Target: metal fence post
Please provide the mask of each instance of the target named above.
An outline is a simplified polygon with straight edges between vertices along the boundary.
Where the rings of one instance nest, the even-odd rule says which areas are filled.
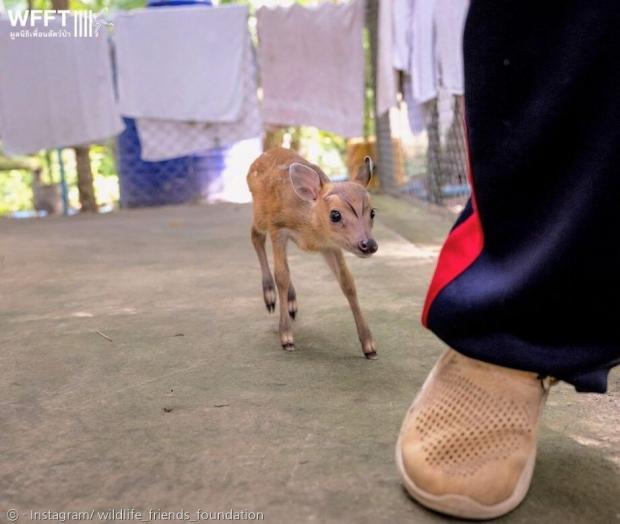
[[[66,180],[65,168],[64,163],[62,156],[62,148],[56,149],[59,166],[61,186],[63,205],[63,214],[68,215],[69,211],[68,194],[68,190]]]
[[[439,112],[437,100],[435,99],[427,103],[427,107],[429,108],[430,116],[427,128],[428,143],[427,158],[427,177],[430,201],[436,204],[442,204],[442,194],[441,190],[442,184],[441,178],[442,174],[442,163],[441,159],[442,151],[439,127]]]

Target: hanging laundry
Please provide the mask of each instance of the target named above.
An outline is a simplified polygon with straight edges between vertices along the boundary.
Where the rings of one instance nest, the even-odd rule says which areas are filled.
[[[261,136],[263,130],[261,113],[258,105],[256,75],[256,64],[249,35],[246,30],[243,61],[243,98],[240,118],[237,122],[226,123],[180,122],[169,120],[142,118],[136,119],[137,128],[141,146],[141,159],[148,161],[160,161],[189,155],[215,147],[228,146],[243,140]]]
[[[413,98],[416,102],[421,104],[433,99],[437,96],[438,81],[434,27],[436,0],[414,0],[412,12],[411,45],[410,75],[412,80]]]
[[[456,103],[455,95],[464,95],[463,42],[464,27],[469,6],[469,0],[437,0],[435,15],[435,25],[437,52],[439,93],[438,106],[440,136],[445,137],[454,123]]]
[[[407,106],[407,113],[410,130],[414,134],[418,134],[426,130],[430,116],[427,107],[428,103],[420,103],[413,99],[412,78],[407,74],[405,74],[403,83],[404,99]]]
[[[231,6],[212,8],[201,6],[185,6],[162,9],[142,9],[119,14],[115,20],[115,38],[118,74],[119,101],[121,113],[126,116],[185,121],[220,122],[233,122],[239,120],[243,101],[242,58],[247,35],[247,6]]]
[[[11,38],[11,32],[15,31],[8,20],[0,20],[0,117],[3,149],[10,154],[30,154],[45,149],[86,144],[101,141],[122,131],[124,127],[115,102],[110,52],[108,38],[103,32],[98,36],[77,38],[60,36]],[[45,30],[63,32],[60,22],[49,21]]]
[[[377,58],[376,101],[377,115],[381,115],[397,104],[396,89],[396,72],[394,68],[392,56],[393,52],[393,39],[392,18],[393,0],[383,0],[378,3],[378,25]]]
[[[437,96],[437,68],[435,52],[434,18],[435,6],[435,0],[394,0],[392,16],[393,24],[393,66],[404,73],[403,94],[407,107],[410,126],[412,133],[416,134],[425,130],[429,117],[427,113],[428,103]]]
[[[454,119],[454,102],[449,95],[463,95],[463,52],[462,45],[465,20],[470,0],[394,0],[393,13],[393,65],[405,73],[404,96],[408,109],[410,126],[413,133],[418,133],[424,130],[429,119],[428,110],[428,102],[441,98],[438,109],[442,136],[450,127]]]
[[[439,85],[448,92],[455,95],[462,95],[464,91],[463,48],[463,37],[465,21],[469,7],[469,0],[437,0],[435,16],[435,21],[437,48],[437,56],[439,67]]]
[[[408,72],[410,68],[411,54],[411,39],[412,17],[413,0],[393,0],[392,11],[392,23],[393,63],[394,69]]]
[[[305,125],[314,126],[348,137],[362,136],[363,132],[364,106],[364,52],[362,42],[365,4],[364,0],[353,0],[345,4],[326,3],[315,7],[303,7],[299,5],[271,8],[263,7],[257,11],[257,23],[259,39],[259,59],[263,89],[264,122],[275,125]]]

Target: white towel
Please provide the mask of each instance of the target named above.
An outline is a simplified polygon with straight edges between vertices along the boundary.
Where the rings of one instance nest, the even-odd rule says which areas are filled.
[[[436,0],[414,0],[412,14],[411,45],[411,51],[410,74],[412,79],[413,99],[420,104],[431,100],[437,96],[437,66],[434,28]]]
[[[392,13],[393,45],[393,64],[395,69],[409,73],[411,57],[411,39],[412,17],[413,0],[393,0]]]
[[[179,122],[168,120],[141,118],[137,119],[136,123],[141,146],[141,159],[149,161],[158,161],[190,155],[213,147],[228,146],[245,139],[257,137],[262,135],[262,120],[257,98],[256,67],[249,36],[247,34],[243,62],[243,97],[241,117],[237,122],[213,124],[201,122]]]
[[[376,100],[377,114],[381,115],[397,104],[396,91],[396,73],[393,64],[393,37],[392,16],[393,0],[383,0],[379,2],[378,11],[378,42],[377,71],[377,87]]]
[[[428,122],[430,117],[428,104],[420,103],[413,99],[412,79],[407,73],[404,77],[404,86],[403,86],[405,102],[407,106],[407,113],[410,129],[413,134],[418,134],[426,130]]]
[[[241,75],[242,56],[247,32],[247,6],[233,6],[210,8],[202,6],[187,6],[137,10],[119,14],[115,20],[115,39],[117,55],[119,96],[121,112],[125,116],[187,121],[218,122],[231,122],[239,119],[243,97]]]
[[[436,0],[395,0],[392,16],[394,33],[393,40],[393,66],[405,73],[404,96],[407,106],[410,126],[412,133],[416,134],[425,130],[428,119],[428,108],[424,105],[437,96],[437,67],[435,41],[434,17]]]
[[[440,85],[451,94],[460,95],[464,94],[463,47],[463,38],[464,26],[469,6],[469,0],[437,0],[437,6],[435,15],[437,36],[437,52],[440,74]]]
[[[305,125],[314,126],[348,137],[361,136],[363,132],[364,104],[364,55],[362,42],[365,2],[361,0],[354,0],[345,4],[326,3],[315,7],[305,7],[294,5],[288,8],[260,8],[257,13],[259,44],[259,62],[262,76],[264,118],[266,123],[276,125]]]
[[[15,30],[7,20],[0,20],[0,121],[2,125],[3,147],[8,154],[31,154],[43,149],[72,146],[101,141],[122,131],[123,125],[115,102],[110,53],[108,40],[103,31],[98,37],[31,37],[11,39],[10,33]],[[52,20],[47,28],[37,28],[38,31],[61,30],[60,21],[55,24]]]

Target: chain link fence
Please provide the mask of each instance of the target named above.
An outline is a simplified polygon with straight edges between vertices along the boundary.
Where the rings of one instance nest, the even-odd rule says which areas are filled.
[[[425,131],[414,135],[409,125],[408,110],[403,91],[412,87],[401,77],[399,102],[397,107],[382,115],[373,115],[375,126],[375,153],[377,157],[381,190],[392,195],[404,195],[458,210],[466,203],[470,192],[467,179],[467,161],[463,97],[440,92],[438,97],[425,104],[423,111],[426,117]],[[378,46],[378,12],[379,0],[367,0],[367,26],[370,38],[373,73],[371,88],[376,93],[377,50]]]
[[[426,131],[415,136],[403,125],[396,126],[396,139],[399,144],[398,159],[401,164],[395,166],[395,177],[400,192],[432,203],[457,209],[467,201],[470,191],[467,176],[467,157],[462,97],[443,94],[426,104],[427,122]],[[402,113],[408,111],[404,103],[396,111],[396,119],[403,119]]]

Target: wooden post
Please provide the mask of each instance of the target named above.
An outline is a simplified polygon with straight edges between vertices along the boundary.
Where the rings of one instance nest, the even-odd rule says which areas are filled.
[[[96,199],[90,160],[90,150],[89,146],[79,146],[74,148],[76,162],[77,176],[77,183],[79,194],[79,198],[81,206],[81,212],[98,212],[98,207]]]

